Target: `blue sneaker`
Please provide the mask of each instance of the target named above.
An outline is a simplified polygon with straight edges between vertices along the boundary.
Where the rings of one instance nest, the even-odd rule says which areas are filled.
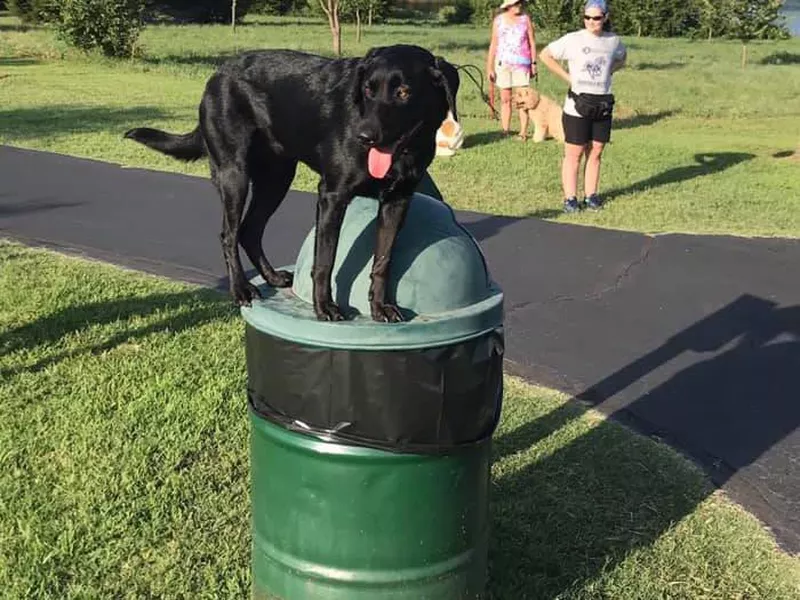
[[[576,197],[572,196],[573,197],[567,198],[564,202],[563,207],[564,213],[574,213],[580,211],[581,207]]]
[[[603,207],[603,202],[601,198],[596,194],[591,194],[590,196],[586,197],[584,202],[586,207],[590,209],[597,210]]]

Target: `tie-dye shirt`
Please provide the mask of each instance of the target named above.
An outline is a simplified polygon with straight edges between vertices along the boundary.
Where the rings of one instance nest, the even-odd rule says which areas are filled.
[[[529,71],[532,61],[532,51],[528,37],[529,19],[528,15],[520,15],[513,24],[508,24],[501,13],[495,18],[494,25],[497,37],[497,47],[496,60],[498,65]]]

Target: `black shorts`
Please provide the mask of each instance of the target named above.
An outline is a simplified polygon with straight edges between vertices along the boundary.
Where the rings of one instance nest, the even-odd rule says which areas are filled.
[[[610,141],[612,119],[595,120],[569,115],[563,112],[562,119],[566,142],[571,144],[584,145],[592,141],[607,143]]]

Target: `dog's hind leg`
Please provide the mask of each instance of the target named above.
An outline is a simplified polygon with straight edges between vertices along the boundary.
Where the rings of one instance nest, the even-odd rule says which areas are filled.
[[[238,251],[238,243],[240,224],[247,196],[249,184],[249,179],[244,169],[233,165],[218,167],[212,163],[211,167],[212,179],[218,190],[222,200],[223,210],[223,224],[220,238],[229,278],[230,291],[236,303],[240,305],[249,305],[252,299],[260,297],[257,287],[247,281]]]
[[[275,270],[264,254],[262,244],[263,234],[268,221],[284,198],[296,174],[297,160],[259,156],[258,164],[251,164],[252,192],[251,200],[240,229],[239,242],[250,260],[267,283],[272,286],[280,288],[292,286],[293,273],[283,270]]]
[[[547,124],[539,118],[534,118],[534,129],[533,142],[538,143],[542,142],[546,139],[547,131]]]

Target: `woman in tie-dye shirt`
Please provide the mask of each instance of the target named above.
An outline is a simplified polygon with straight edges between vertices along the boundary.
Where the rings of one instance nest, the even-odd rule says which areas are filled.
[[[504,0],[500,7],[500,11],[493,21],[491,39],[486,68],[489,77],[500,88],[501,104],[501,124],[504,134],[508,134],[510,125],[511,113],[512,91],[516,88],[528,87],[531,76],[536,74],[536,52],[534,27],[528,15],[523,12],[524,0]],[[527,139],[528,111],[521,109],[519,113],[520,121],[520,131],[519,138],[523,140]]]

